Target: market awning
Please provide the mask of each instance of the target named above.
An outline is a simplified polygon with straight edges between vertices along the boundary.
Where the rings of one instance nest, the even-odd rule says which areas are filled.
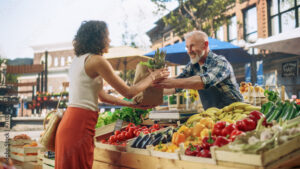
[[[215,53],[225,56],[229,62],[234,63],[246,63],[251,61],[251,57],[246,51],[241,48],[230,43],[211,38],[209,37],[209,49]],[[189,56],[187,53],[185,41],[161,48],[159,49],[164,51],[167,53],[166,60],[178,64],[183,65],[187,64],[190,60]],[[155,52],[156,51],[153,51],[144,55],[148,56],[153,57]]]
[[[299,45],[300,39],[300,28],[296,28],[296,29],[286,32],[281,33],[277,35],[272,36],[264,39],[258,39],[258,41],[256,43],[246,46],[246,48],[257,48],[262,49],[269,50],[273,52],[279,52],[293,54],[300,55],[300,49]]]
[[[119,70],[121,71],[126,70],[130,70],[135,69],[137,64],[141,61],[146,61],[150,58],[149,57],[142,55],[146,52],[145,51],[131,47],[127,46],[121,46],[119,47],[113,47],[109,49],[108,53],[104,54],[104,56],[111,64],[115,70]]]

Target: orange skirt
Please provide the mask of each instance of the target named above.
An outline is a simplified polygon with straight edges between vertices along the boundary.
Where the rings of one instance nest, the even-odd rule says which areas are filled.
[[[97,122],[98,116],[98,112],[84,109],[75,107],[68,107],[58,127],[56,135],[55,146],[55,169],[90,169],[92,168],[94,152],[94,144],[95,126]]]

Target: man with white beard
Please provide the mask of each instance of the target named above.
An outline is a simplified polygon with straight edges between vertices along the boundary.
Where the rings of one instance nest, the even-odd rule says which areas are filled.
[[[241,101],[244,99],[239,91],[239,88],[231,65],[224,56],[218,55],[210,51],[208,43],[208,38],[207,34],[201,31],[193,31],[186,34],[185,37],[187,52],[190,57],[190,63],[187,64],[183,71],[179,76],[163,80],[158,83],[153,84],[153,86],[165,88],[164,94],[172,94],[179,91],[183,89],[197,89],[201,99],[202,104],[205,109],[212,107],[222,108],[234,102]]]

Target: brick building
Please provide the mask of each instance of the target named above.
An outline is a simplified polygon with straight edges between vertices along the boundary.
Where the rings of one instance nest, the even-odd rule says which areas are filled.
[[[230,23],[222,26],[214,32],[214,36],[213,37],[223,41],[227,41],[236,45],[243,47],[247,44],[256,42],[260,38],[265,38],[276,35],[280,33],[284,33],[299,27],[300,17],[300,0],[236,0],[235,5],[228,9],[225,14],[230,21]],[[247,49],[250,54],[254,56],[255,60],[253,62],[263,60],[263,71],[265,84],[272,85],[279,85],[277,86],[285,85],[289,97],[292,95],[298,95],[298,99],[300,96],[300,80],[299,76],[300,72],[300,56],[269,51],[260,51],[257,49]],[[179,42],[184,41],[183,36],[179,37],[173,31],[172,27],[168,25],[164,26],[162,18],[156,22],[156,26],[147,32],[147,33],[151,40],[153,50]],[[282,71],[282,65],[287,62],[292,62],[296,63],[296,76],[288,77],[283,77]],[[233,64],[234,71],[238,82],[245,81],[245,64]],[[176,67],[171,68],[173,76],[179,73],[180,68]],[[254,75],[253,79],[255,82],[256,78]]]
[[[45,52],[47,49],[48,53],[48,92],[52,93],[57,93],[62,91],[63,89],[63,83],[68,81],[68,67],[72,60],[75,55],[73,51],[73,47],[71,43],[58,43],[54,44],[42,45],[31,46],[34,51],[34,57],[33,64],[38,64],[45,63]],[[38,75],[37,73],[32,73],[30,74],[25,74],[19,77],[18,78],[18,82],[21,83],[36,82]],[[32,86],[28,86],[24,87],[19,87],[18,91],[31,90],[32,90]],[[26,94],[20,94],[23,98],[27,98],[33,96],[31,95],[33,94],[30,93]]]

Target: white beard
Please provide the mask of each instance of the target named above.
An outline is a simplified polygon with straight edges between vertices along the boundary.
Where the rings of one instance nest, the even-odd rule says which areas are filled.
[[[203,50],[201,54],[202,55],[196,54],[197,55],[193,58],[190,58],[191,63],[194,64],[198,63],[203,56],[205,55],[205,51]]]

